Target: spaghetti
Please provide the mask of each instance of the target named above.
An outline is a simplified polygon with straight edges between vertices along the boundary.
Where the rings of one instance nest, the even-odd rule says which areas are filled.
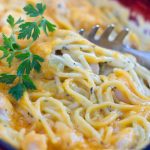
[[[4,84],[0,84],[0,138],[8,142],[18,149],[29,150],[33,149],[42,150],[50,149],[79,150],[84,148],[89,149],[113,149],[140,149],[146,146],[150,141],[150,88],[150,71],[139,64],[133,56],[116,52],[96,46],[73,31],[58,29],[55,32],[50,34],[49,37],[42,36],[32,47],[32,52],[41,56],[46,60],[42,65],[41,72],[37,74],[34,70],[31,75],[37,87],[38,90],[26,92],[19,102],[14,101],[12,97],[7,93],[9,86]],[[17,65],[17,60],[14,61],[15,65],[10,68],[6,67],[6,63],[3,59],[0,63],[0,73],[6,72],[13,73]]]

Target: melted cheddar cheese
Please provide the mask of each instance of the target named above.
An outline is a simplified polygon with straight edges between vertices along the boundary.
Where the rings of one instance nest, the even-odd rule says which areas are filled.
[[[37,88],[35,91],[31,91],[25,92],[21,100],[17,102],[8,94],[9,85],[0,83],[0,138],[11,144],[18,149],[29,150],[79,150],[84,149],[91,150],[102,149],[100,150],[140,149],[144,147],[150,142],[150,88],[150,71],[139,64],[134,57],[97,46],[96,46],[75,32],[82,27],[88,30],[95,24],[100,24],[104,29],[107,23],[103,22],[103,18],[101,12],[86,1],[62,0],[45,0],[47,7],[47,11],[45,15],[56,24],[58,29],[47,37],[42,34],[40,38],[32,45],[31,50],[34,54],[38,54],[46,60],[42,63],[41,72],[38,74],[32,70],[31,77],[33,78]],[[39,1],[34,0],[20,1],[1,0],[0,9],[1,20],[0,27],[1,32],[10,33],[10,30],[4,21],[7,15],[10,13],[17,17],[24,17],[21,8],[27,3],[35,4]],[[18,60],[14,61],[12,66],[8,67],[5,60],[0,60],[0,73],[6,72],[14,74],[18,65]],[[19,41],[23,48],[28,41]],[[61,50],[61,54],[56,52]]]

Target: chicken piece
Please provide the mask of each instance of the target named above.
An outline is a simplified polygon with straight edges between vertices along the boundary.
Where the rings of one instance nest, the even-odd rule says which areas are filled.
[[[60,122],[56,122],[55,126],[56,130],[56,134],[60,137],[61,137],[61,145],[63,145],[63,148],[61,149],[73,149],[71,148],[75,146],[73,145],[76,145],[80,143],[80,142],[84,143],[85,142],[83,137],[81,137],[83,136],[76,133],[76,132],[64,124],[65,123]]]
[[[120,101],[128,104],[130,102],[126,96],[121,92],[117,89],[114,89],[115,96],[114,94],[115,98],[118,98],[116,99]]]
[[[28,133],[25,137],[21,145],[21,148],[24,150],[47,150],[47,143],[46,145],[47,140],[45,135],[35,133],[33,130],[32,132]]]
[[[92,64],[90,65],[93,72],[94,73],[98,75],[99,75],[100,69],[99,64]]]
[[[136,145],[137,141],[137,137],[135,132],[133,128],[129,127],[127,128],[122,129],[119,133],[118,131],[118,134],[112,136],[112,138],[110,140],[111,144],[115,146],[115,149],[120,150],[124,150],[135,149],[135,147],[137,144]]]
[[[133,148],[134,149],[135,144],[136,146],[137,139],[133,130],[134,129],[128,128],[126,128],[119,137],[116,143],[116,146],[118,150],[125,149],[132,149]]]
[[[1,93],[0,94],[0,121],[6,122],[10,121],[10,118],[13,111],[13,109],[12,105],[6,97]]]

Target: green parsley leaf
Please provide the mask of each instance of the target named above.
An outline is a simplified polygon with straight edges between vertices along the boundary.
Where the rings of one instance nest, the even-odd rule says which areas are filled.
[[[11,15],[9,15],[7,19],[7,21],[12,28],[14,28],[14,26],[23,22],[24,22],[24,20],[20,18],[15,22],[15,20],[13,16]]]
[[[33,54],[35,55],[33,55],[33,60],[39,61],[40,62],[44,62],[44,59],[38,55]]]
[[[12,95],[16,100],[18,100],[22,97],[25,90],[25,86],[21,83],[18,83],[18,84],[14,86],[11,88],[10,89],[8,93]]]
[[[24,74],[25,72],[25,74],[29,74],[32,68],[31,67],[31,63],[29,59],[27,59],[23,61],[19,66],[17,70],[17,75],[20,76]]]
[[[44,15],[43,14],[46,8],[46,5],[44,5],[41,3],[37,3],[36,5],[36,9],[33,5],[29,4],[28,5],[24,7],[24,10],[28,16],[32,17],[36,17],[40,15]]]
[[[25,23],[24,23],[19,26],[20,30],[19,32],[18,39],[26,39],[24,38],[30,39],[31,36],[34,41],[38,38],[40,34],[40,30],[36,22],[27,22]]]
[[[30,53],[28,51],[27,53],[23,53],[16,55],[16,59],[17,58],[21,60],[24,60],[30,56]]]
[[[0,81],[1,83],[12,84],[16,78],[18,76],[14,75],[4,74],[0,74]]]
[[[4,52],[3,53],[3,55],[0,59],[0,60],[7,57],[9,55],[9,51],[3,46],[0,46],[0,51]]]
[[[33,5],[29,4],[23,8],[27,15],[29,15],[31,17],[35,17],[39,16],[39,12],[35,9]]]
[[[7,19],[7,21],[12,28],[15,26],[15,21],[13,16],[11,15],[9,15]]]
[[[39,62],[37,61],[33,61],[32,64],[33,67],[36,72],[40,72],[41,68],[41,66]]]
[[[9,65],[10,68],[14,57],[14,53],[12,53],[8,56],[10,57],[7,57],[7,61]]]
[[[4,33],[3,35],[2,33],[3,43],[6,49],[7,48],[12,49],[12,38],[11,37],[7,37]]]
[[[46,9],[46,5],[45,4],[43,5],[42,3],[38,3],[37,2],[36,7],[40,15],[44,15],[43,14]]]
[[[41,28],[45,33],[47,36],[49,31],[50,32],[51,32],[55,30],[56,26],[45,19],[43,15],[46,8],[46,4],[38,3],[34,6],[30,4],[24,7],[24,10],[28,16],[32,17],[36,17],[34,22],[25,22],[23,19],[19,18],[16,22],[13,16],[11,15],[8,16],[7,21],[11,27],[12,29],[12,33],[9,37],[4,34],[3,33],[2,39],[3,37],[3,44],[4,45],[0,46],[0,51],[4,52],[3,53],[2,57],[0,59],[6,58],[6,60],[11,67],[13,59],[15,58],[19,59],[19,64],[18,66],[16,75],[4,74],[0,74],[0,81],[1,83],[12,84],[15,80],[17,78],[21,79],[20,80],[16,80],[17,82],[17,84],[11,88],[10,87],[9,94],[10,94],[17,100],[19,100],[22,96],[25,90],[26,90],[30,89],[35,91],[36,87],[34,83],[30,77],[30,73],[33,68],[36,72],[40,72],[41,68],[41,64],[44,60],[43,58],[38,55],[33,54],[31,50],[30,51],[31,46],[35,40],[39,37]],[[16,31],[18,31],[18,30],[13,30],[16,26],[19,27],[19,28],[18,39],[32,39],[31,43],[26,47],[22,49],[18,42],[17,43],[16,35]]]
[[[30,75],[23,75],[22,78],[23,83],[26,88],[28,89],[35,90],[36,88],[36,87],[33,82],[29,76]]]
[[[41,68],[41,66],[40,62],[43,62],[45,60],[43,58],[37,55],[33,55],[32,66],[33,67],[35,71],[40,72]]]
[[[19,24],[25,21],[21,18],[19,18],[16,22],[15,24]]]
[[[16,50],[17,50],[21,49],[20,45],[16,43],[12,43],[12,47]]]
[[[52,32],[55,31],[56,27],[56,26],[45,19],[42,19],[41,24],[40,22],[40,27],[42,27],[44,32],[45,32],[46,35],[48,35],[48,32]]]

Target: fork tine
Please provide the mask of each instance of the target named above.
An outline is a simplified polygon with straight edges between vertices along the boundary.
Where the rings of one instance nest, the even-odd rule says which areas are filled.
[[[90,39],[95,37],[95,35],[100,27],[99,25],[95,25],[91,30],[87,38],[90,40]]]
[[[112,24],[108,26],[106,30],[105,28],[105,30],[102,34],[100,38],[100,42],[102,40],[107,40],[108,42],[108,39],[115,26],[116,25]]]
[[[83,34],[85,30],[83,28],[79,30],[79,34],[82,35],[83,35]]]
[[[128,28],[124,28],[116,37],[113,42],[116,42],[122,44],[123,41],[129,32],[129,29]]]

